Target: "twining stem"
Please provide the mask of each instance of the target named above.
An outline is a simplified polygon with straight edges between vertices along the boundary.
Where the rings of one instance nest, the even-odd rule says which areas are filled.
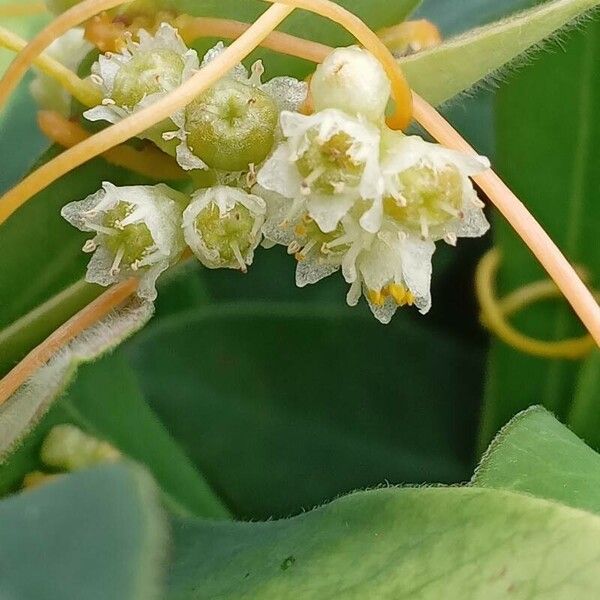
[[[576,360],[587,356],[596,346],[594,339],[588,335],[577,338],[555,341],[545,341],[532,338],[523,334],[513,327],[506,319],[509,314],[525,306],[524,300],[531,301],[532,293],[541,298],[549,295],[556,294],[557,289],[552,282],[540,282],[547,285],[528,286],[528,298],[518,291],[502,301],[497,301],[494,287],[494,283],[500,262],[500,254],[498,249],[493,249],[482,258],[478,266],[476,276],[476,292],[481,307],[483,323],[495,333],[505,343],[525,353],[543,358],[554,359],[567,359]]]
[[[235,39],[247,31],[251,24],[225,19],[202,17],[194,17],[187,15],[181,15],[175,19],[174,24],[185,42],[189,44],[201,37],[211,37],[229,39]],[[328,46],[315,42],[308,41],[283,32],[274,31],[264,38],[260,46],[281,53],[291,55],[312,62],[319,63],[332,49]]]
[[[178,88],[155,103],[96,134],[46,163],[28,176],[0,199],[0,224],[4,221],[27,200],[74,168],[139,134],[182,109],[253,51],[267,35],[285,19],[295,8],[287,6],[276,5],[269,8],[246,32],[230,45],[227,49]]]
[[[41,344],[35,348],[15,367],[0,381],[0,405],[8,399],[36,370],[47,362],[58,351],[64,347],[77,336],[106,316],[134,293],[138,286],[138,279],[131,278],[110,288],[66,322],[53,333]]]
[[[292,9],[277,11],[277,5],[270,9],[226,51],[180,88],[155,105],[96,135],[50,162],[11,191],[3,201],[9,205],[8,212],[0,213],[0,222],[31,196],[72,168],[137,134],[185,105],[198,93],[207,87],[251,52]],[[557,283],[597,342],[600,342],[600,308],[576,273],[540,226],[521,203],[493,172],[489,172],[477,178],[478,183],[523,238]],[[472,153],[473,149],[460,136],[435,110],[415,94],[415,117],[439,141],[449,147]],[[41,344],[0,383],[0,405],[37,369],[39,357],[51,356],[57,346],[53,335]],[[64,327],[77,333],[101,319],[104,314],[93,303],[72,318]],[[313,0],[294,1],[289,4],[316,7],[319,14],[326,14],[324,6],[331,8],[329,3]],[[113,290],[123,290],[121,284],[108,290],[96,302],[116,306]],[[77,151],[81,151],[83,156],[77,157]],[[127,293],[134,294],[134,287]],[[57,174],[51,174],[57,168]],[[3,204],[0,198],[0,209]]]
[[[368,50],[378,59],[389,77],[392,87],[392,93],[395,103],[395,113],[388,121],[388,125],[394,129],[404,129],[410,124],[412,116],[412,100],[411,91],[402,71],[393,55],[379,37],[358,17],[341,6],[329,0],[264,0],[268,2],[284,4],[309,11],[334,21],[343,27],[350,33]]]
[[[130,0],[83,0],[57,17],[47,26],[35,36],[31,42],[23,49],[11,63],[0,81],[0,109],[1,109],[28,69],[38,56],[57,39],[72,28],[79,25],[102,10],[107,10],[132,1]]]
[[[494,171],[490,170],[474,177],[475,181],[527,245],[558,286],[598,345],[600,345],[600,307],[577,273],[545,231],[523,204],[498,176]],[[414,108],[416,120],[436,139],[444,146],[471,154],[476,152],[441,115],[422,98],[414,93]]]
[[[165,154],[153,145],[149,145],[139,150],[127,145],[118,145],[101,154],[109,163],[127,169],[156,181],[173,181],[187,179],[187,175],[179,166],[173,158]],[[76,122],[71,121],[55,111],[44,111],[38,111],[38,124],[42,132],[52,141],[65,148],[70,148],[90,138],[91,134]]]
[[[44,2],[20,2],[0,6],[0,17],[4,18],[13,17],[31,16],[48,12],[48,9]]]
[[[33,58],[33,63],[44,73],[56,81],[71,95],[85,106],[95,106],[101,102],[102,96],[93,84],[80,78],[61,63],[46,54],[40,54]],[[20,52],[27,47],[27,42],[17,35],[10,31],[0,26],[0,47],[3,47],[14,52]]]
[[[24,356],[39,340],[40,334],[49,335],[75,313],[98,297],[105,289],[93,284],[87,283],[82,279],[49,299],[41,305],[32,310],[4,329],[0,331],[0,370],[5,373]]]

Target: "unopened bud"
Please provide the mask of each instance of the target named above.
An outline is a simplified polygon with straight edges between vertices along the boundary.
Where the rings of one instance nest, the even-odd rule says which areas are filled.
[[[383,118],[387,104],[390,98],[391,88],[389,80],[379,61],[367,51],[355,46],[344,48],[339,48],[330,53],[316,71],[311,80],[310,87],[315,110],[319,111],[329,108],[336,108],[352,115],[362,115],[373,121],[377,121]]]

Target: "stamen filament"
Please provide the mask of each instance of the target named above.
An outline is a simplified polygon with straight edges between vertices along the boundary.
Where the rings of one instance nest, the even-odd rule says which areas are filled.
[[[327,18],[341,25],[350,33],[369,51],[379,60],[386,72],[392,84],[392,94],[396,105],[394,114],[388,121],[388,125],[394,129],[404,129],[409,125],[412,117],[412,98],[410,88],[398,63],[390,51],[377,35],[358,17],[341,6],[329,0],[264,0],[270,2],[275,2],[306,10]]]
[[[126,145],[118,145],[103,153],[102,156],[111,164],[122,167],[157,181],[169,181],[182,180],[186,178],[185,172],[177,165],[176,161],[153,146],[148,146],[140,150]],[[65,148],[70,148],[91,137],[91,134],[78,124],[53,111],[38,111],[38,123],[41,131],[52,141]]]
[[[44,73],[56,81],[68,92],[80,102],[86,106],[94,106],[98,104],[102,98],[99,92],[94,85],[81,79],[73,72],[58,61],[45,54],[40,54],[33,59],[33,63]],[[0,46],[14,52],[20,52],[27,46],[27,42],[19,36],[12,32],[0,26]]]
[[[497,301],[494,289],[494,283],[500,260],[500,254],[498,249],[492,249],[481,260],[477,268],[476,279],[476,290],[482,313],[482,323],[504,342],[522,352],[543,358],[576,360],[584,357],[590,353],[596,345],[594,339],[589,335],[581,337],[558,341],[542,341],[524,335],[507,322],[506,317],[510,312],[506,309],[506,301]],[[514,301],[510,301],[509,308],[514,311],[518,305]]]
[[[122,121],[94,135],[41,166],[8,192],[0,200],[0,224],[31,197],[71,170],[117,145],[139,134],[183,108],[253,51],[267,35],[285,19],[295,8],[287,6],[275,5],[267,10],[244,34],[229,46],[226,50],[178,88],[154,104],[126,118]]]
[[[51,359],[54,354],[63,348],[76,337],[84,331],[105,317],[134,293],[138,285],[137,278],[131,278],[110,288],[66,322],[34,349],[0,381],[0,406],[4,403],[35,371]]]

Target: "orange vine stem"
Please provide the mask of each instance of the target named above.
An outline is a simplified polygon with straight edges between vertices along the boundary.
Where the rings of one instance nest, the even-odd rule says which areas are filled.
[[[45,340],[35,348],[0,381],[0,406],[4,403],[35,371],[46,363],[57,352],[63,348],[77,336],[106,316],[134,293],[138,286],[138,279],[132,278],[111,287],[92,302],[68,320]]]
[[[139,150],[127,145],[118,145],[101,154],[109,163],[122,167],[157,181],[170,181],[181,180],[187,177],[185,173],[178,165],[176,161],[153,146],[149,145]],[[52,141],[65,148],[70,148],[91,137],[91,134],[76,122],[71,121],[55,111],[41,110],[38,114],[38,124],[42,132]]]

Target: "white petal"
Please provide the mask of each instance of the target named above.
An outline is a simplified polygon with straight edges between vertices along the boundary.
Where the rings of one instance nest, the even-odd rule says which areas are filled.
[[[339,265],[325,263],[316,258],[316,259],[308,257],[298,262],[296,272],[296,285],[299,287],[304,287],[310,284],[314,284],[339,270]]]
[[[330,195],[320,194],[311,194],[307,199],[307,203],[309,214],[316,222],[320,229],[325,233],[330,233],[336,229],[340,221],[353,205],[356,197],[345,194],[334,194]]]
[[[277,147],[272,155],[265,162],[257,174],[257,183],[264,188],[282,195],[288,198],[292,198],[298,195],[300,191],[302,179],[294,163],[290,161],[290,150],[288,145],[285,141]]]
[[[305,102],[308,90],[307,83],[291,77],[284,76],[274,78],[262,85],[261,89],[273,98],[277,106],[280,111],[298,111],[302,104]]]

